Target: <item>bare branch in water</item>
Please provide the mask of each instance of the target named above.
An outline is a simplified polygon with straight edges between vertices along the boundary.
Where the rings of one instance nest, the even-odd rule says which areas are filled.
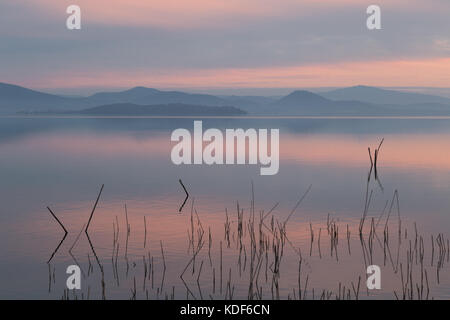
[[[179,212],[181,212],[189,197],[189,194],[181,179],[179,179],[179,182],[184,190],[184,191],[186,194],[186,199],[185,197],[184,201],[179,209]]]
[[[103,183],[99,193],[93,208],[87,224],[86,227],[85,232],[87,233],[90,223],[97,206],[99,200],[104,187],[104,185]]]

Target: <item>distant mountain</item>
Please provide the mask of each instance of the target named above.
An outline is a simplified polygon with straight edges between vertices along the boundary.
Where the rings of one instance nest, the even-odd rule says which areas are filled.
[[[131,103],[143,105],[163,104],[180,103],[198,105],[220,106],[229,105],[229,103],[225,100],[212,95],[202,94],[192,94],[176,91],[162,91],[155,89],[143,87],[136,87],[131,89],[119,92],[108,92],[98,93],[88,97],[88,100],[97,104],[124,103]]]
[[[318,94],[304,90],[298,90],[279,99],[253,96],[217,96],[205,94],[196,94],[177,91],[164,91],[143,87],[137,87],[127,90],[116,92],[100,92],[88,97],[74,97],[60,96],[41,92],[6,83],[0,83],[0,113],[14,114],[18,112],[32,113],[37,112],[50,112],[63,113],[69,111],[79,111],[88,108],[100,111],[92,107],[120,104],[122,109],[126,105],[137,114],[142,114],[146,112],[154,113],[170,111],[182,115],[187,115],[188,109],[194,115],[206,112],[214,112],[218,110],[204,109],[200,108],[226,107],[219,112],[227,114],[236,112],[246,112],[257,115],[293,115],[316,116],[373,116],[450,115],[450,99],[438,96],[381,89],[373,87],[359,86],[339,89]],[[149,110],[150,106],[161,108]],[[142,110],[143,106],[147,106],[147,110]]]
[[[97,93],[91,96],[82,98],[78,97],[64,97],[40,92],[14,85],[4,83],[0,83],[0,111],[8,112],[29,111],[61,111],[71,109],[81,109],[101,105],[117,103],[131,103],[145,105],[180,103],[196,105],[221,106],[225,106],[230,105],[229,101],[212,95],[200,94],[192,94],[175,91],[161,91],[156,89],[141,87],[136,87],[128,90],[117,92],[105,92]]]
[[[364,86],[359,86],[338,89],[326,92],[320,93],[323,97],[334,100],[356,100],[358,101],[376,104],[398,104],[402,105],[424,103],[431,103],[450,104],[450,99],[443,97],[425,94],[387,90],[374,87]]]
[[[431,102],[432,103],[419,102],[400,104],[391,104],[371,103],[363,101],[353,100],[349,98],[346,100],[332,100],[318,94],[303,90],[298,90],[274,102],[269,110],[263,111],[270,114],[281,115],[314,116],[433,116],[450,115],[450,104]],[[385,92],[390,90],[381,90]],[[407,101],[407,98],[402,101]]]
[[[49,94],[43,93],[22,87],[15,85],[4,83],[0,83],[0,96],[2,100],[19,99],[25,100],[38,99],[51,99],[58,98],[60,97]]]
[[[276,100],[275,98],[262,96],[241,96],[231,95],[229,96],[218,96],[222,99],[226,101],[228,105],[232,105],[241,109],[251,114],[264,114],[266,111],[268,106]]]
[[[143,87],[135,87],[124,91],[114,92],[102,92],[96,93],[87,98],[91,99],[90,100],[98,102],[110,101],[119,102],[129,102],[135,100],[139,100],[143,99],[148,96],[158,93],[159,91],[155,89]]]
[[[0,83],[0,111],[9,112],[13,111],[15,112],[21,110],[43,110],[58,106],[59,108],[74,107],[78,104],[83,103],[84,98],[69,98],[40,92],[15,85],[3,83]]]
[[[237,101],[248,102],[259,105],[265,105],[273,102],[277,99],[273,97],[263,96],[242,96],[232,95],[230,96],[222,96],[222,98],[228,101]]]
[[[375,115],[386,111],[383,107],[357,101],[335,101],[325,98],[320,95],[304,90],[297,90],[273,103],[270,112],[275,114],[288,115],[311,116],[336,116],[359,115]]]
[[[208,106],[184,104],[179,103],[160,105],[139,105],[128,103],[121,103],[117,104],[112,104],[95,107],[73,112],[74,114],[91,115],[100,115],[123,116],[236,116],[245,114],[247,113],[235,107],[227,106],[222,106],[218,107],[214,106]]]
[[[304,108],[302,107],[315,108],[329,106],[331,101],[317,94],[304,90],[297,90],[284,97],[273,103],[274,105],[285,108]]]
[[[116,92],[102,92],[94,94],[88,97],[75,97],[61,96],[44,93],[18,86],[4,83],[0,83],[0,113],[14,113],[23,111],[28,112],[41,111],[57,111],[80,110],[85,108],[103,105],[121,103],[130,103],[140,105],[173,104],[178,103],[194,105],[215,106],[225,106],[236,105],[239,107],[257,108],[259,104],[254,101],[257,97],[250,98],[244,97],[242,99],[235,97],[228,99],[206,94],[193,94],[176,91],[163,91],[151,88],[141,87],[137,87],[127,90]],[[262,96],[260,99],[265,100]]]

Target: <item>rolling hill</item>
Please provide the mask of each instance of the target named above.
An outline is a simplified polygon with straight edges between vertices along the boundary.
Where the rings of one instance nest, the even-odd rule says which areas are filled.
[[[376,104],[396,104],[403,105],[425,103],[431,103],[450,104],[450,99],[443,97],[425,94],[382,89],[374,87],[364,86],[360,85],[351,87],[338,89],[322,93],[320,94],[324,97],[333,100],[356,100],[358,101]]]
[[[65,97],[41,92],[10,84],[0,83],[0,113],[5,114],[44,112],[51,112],[58,113],[79,111],[91,108],[98,111],[108,105],[122,104],[122,108],[128,106],[127,112],[133,111],[138,114],[151,111],[148,107],[145,112],[140,107],[158,106],[159,109],[151,109],[153,113],[175,112],[185,115],[190,111],[196,116],[201,111],[208,113],[212,110],[199,108],[227,107],[220,112],[246,112],[250,114],[259,115],[332,116],[438,116],[442,115],[450,116],[450,99],[438,96],[381,89],[373,87],[359,86],[338,89],[318,94],[304,90],[297,90],[277,100],[272,98],[253,96],[216,96],[207,94],[187,93],[179,91],[165,91],[143,87],[135,87],[127,90],[115,92],[100,92],[87,97]],[[165,111],[160,108],[171,109]],[[110,107],[109,113],[114,108]]]
[[[75,114],[88,115],[126,116],[233,116],[244,115],[247,113],[232,106],[222,106],[218,107],[214,106],[208,106],[185,104],[178,103],[159,105],[139,105],[128,103],[118,103],[90,108],[74,112]]]

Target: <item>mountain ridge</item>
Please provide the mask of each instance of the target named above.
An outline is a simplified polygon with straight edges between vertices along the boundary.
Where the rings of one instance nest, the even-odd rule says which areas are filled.
[[[157,105],[140,105],[129,103],[118,103],[114,104],[104,105],[72,112],[75,114],[90,115],[102,115],[131,116],[135,115],[150,116],[195,116],[208,115],[215,116],[238,115],[245,115],[247,112],[231,106],[209,106],[185,104],[178,103]]]
[[[361,85],[337,89],[320,93],[324,97],[333,100],[357,100],[363,102],[379,104],[404,104],[402,105],[417,103],[435,103],[450,104],[450,98],[443,97],[439,96],[413,92],[406,92]]]
[[[49,112],[78,111],[89,108],[114,104],[126,103],[142,106],[178,104],[217,107],[223,106],[234,107],[254,115],[330,115],[334,116],[359,115],[450,115],[450,99],[438,96],[397,91],[365,86],[355,86],[317,93],[305,90],[295,90],[289,94],[276,100],[257,96],[217,96],[208,94],[190,93],[179,91],[166,91],[140,86],[121,91],[111,92],[99,92],[86,97],[65,97],[42,92],[15,85],[0,82],[0,112],[6,113],[29,112]]]

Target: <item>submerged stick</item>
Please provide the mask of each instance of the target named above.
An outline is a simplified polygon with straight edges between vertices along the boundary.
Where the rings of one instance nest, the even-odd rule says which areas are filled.
[[[95,210],[96,210],[97,205],[99,201],[100,197],[104,187],[104,184],[102,184],[101,188],[95,203],[90,216],[88,222],[86,226],[85,232],[87,233],[88,231],[89,226]]]
[[[147,237],[147,227],[146,222],[146,218],[144,215],[144,248],[146,247]]]
[[[73,248],[74,248],[80,237],[85,226],[84,224],[78,235],[76,239],[69,250],[70,254],[71,253]]]
[[[66,229],[59,219],[56,216],[53,212],[48,206],[47,208],[48,210],[65,232],[63,237],[60,242],[56,248],[53,252],[50,258],[47,262],[48,264],[52,260],[54,256],[59,249],[62,244],[66,238],[68,233]]]
[[[288,221],[295,212],[300,205],[311,189],[312,188],[312,184],[311,184],[303,195],[298,201],[295,206],[290,213],[284,222],[283,224],[285,227]]]
[[[373,161],[371,153],[371,150],[369,146],[368,151],[371,164],[371,167],[373,167]]]
[[[66,232],[60,242],[56,248],[53,252],[50,258],[47,262],[48,265],[53,258],[59,249],[66,238],[67,236],[67,232]]]
[[[380,151],[382,145],[384,141],[384,138],[383,138],[380,143],[377,149],[375,149],[374,164],[375,172],[375,176],[377,179],[377,166],[378,158]]]
[[[62,228],[64,231],[66,235],[68,233],[66,229],[59,219],[56,216],[51,209],[47,206],[48,211],[49,211],[54,218]]]
[[[183,189],[186,194],[186,199],[185,197],[184,201],[179,209],[179,212],[181,212],[189,197],[189,194],[181,179],[179,179],[179,183],[180,183]]]

